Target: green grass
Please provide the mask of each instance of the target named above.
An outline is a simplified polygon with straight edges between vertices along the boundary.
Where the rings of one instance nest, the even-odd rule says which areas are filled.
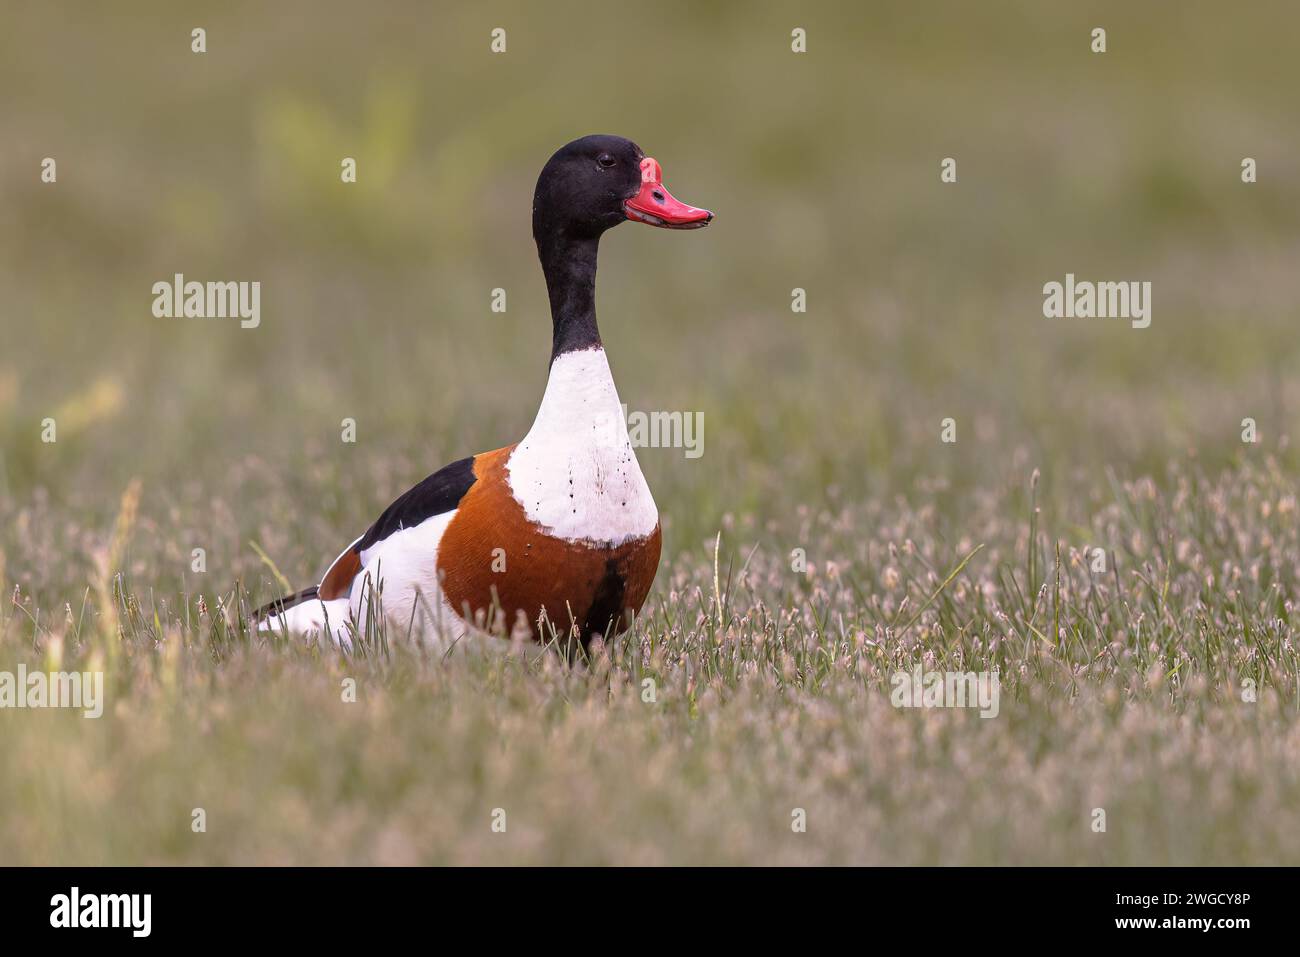
[[[105,615],[71,608],[71,625],[25,598],[2,617],[6,664],[107,670],[108,710],[97,722],[66,713],[12,712],[0,801],[30,810],[0,829],[6,860],[90,862],[422,862],[1295,863],[1300,845],[1286,811],[1300,796],[1293,609],[1298,555],[1295,485],[1272,467],[1241,466],[1214,479],[1171,474],[1167,493],[1148,480],[1118,485],[1082,528],[1090,541],[1115,541],[1104,576],[1068,546],[1056,568],[1048,534],[1027,541],[1028,518],[1015,518],[1019,489],[971,503],[968,519],[984,545],[954,577],[947,572],[970,542],[947,542],[917,505],[848,503],[803,515],[811,571],[795,577],[786,554],[747,520],[727,532],[715,566],[704,549],[677,555],[661,572],[656,593],[634,632],[572,668],[558,655],[436,655],[391,636],[358,641],[354,653],[249,635],[238,594],[189,600],[183,614],[129,580],[108,583]],[[1003,686],[999,715],[894,709],[889,678],[919,662],[928,670],[998,671]],[[193,808],[206,810],[208,832],[190,832]],[[795,807],[808,812],[807,833],[789,829]],[[1106,809],[1106,833],[1090,830],[1092,808]],[[506,811],[506,834],[490,830],[495,808]]]
[[[1168,15],[1117,4],[1069,12],[1029,4],[587,7],[459,9],[393,3],[383,17],[345,6],[188,12],[163,3],[135,22],[53,3],[15,17],[0,36],[0,209],[0,664],[105,670],[105,716],[0,709],[0,863],[1300,863],[1291,809],[1300,804],[1300,667],[1295,650],[1300,548],[1296,446],[1300,228],[1292,6],[1263,4],[1248,18],[1199,2]],[[296,585],[304,585],[397,494],[449,460],[517,440],[528,427],[544,386],[550,330],[527,220],[536,169],[567,138],[597,130],[627,134],[660,160],[674,195],[719,213],[709,230],[681,235],[624,226],[604,243],[597,306],[621,395],[632,409],[702,412],[704,456],[646,448],[639,455],[664,520],[664,560],[636,630],[573,667],[556,655],[432,655],[391,634],[360,641],[354,653],[250,636],[242,612],[281,591],[259,549]],[[152,318],[150,285],[173,274],[263,282],[262,327]],[[1041,287],[1065,276],[1153,281],[1153,326],[1043,320]],[[1001,713],[893,708],[890,677],[919,663],[929,670],[998,671]],[[358,156],[360,182],[337,184],[340,156]],[[1111,52],[1088,54],[1088,29],[1107,26]],[[188,53],[189,29],[208,26],[209,54]],[[486,52],[493,26],[509,30],[510,53]],[[788,53],[793,25],[809,29],[809,54]],[[959,183],[939,184],[942,157],[959,159]],[[36,179],[45,155],[59,160],[57,186]],[[1245,155],[1260,160],[1260,183],[1239,182]],[[358,420],[358,443],[339,442],[342,418]],[[790,312],[792,288],[808,290],[809,313]],[[58,442],[39,441],[43,418],[58,420]],[[1258,421],[1259,443],[1240,441],[1244,417]],[[508,289],[508,312],[489,311],[495,287]],[[943,418],[957,420],[957,443],[939,441]],[[791,832],[792,809],[807,810],[807,833]]]

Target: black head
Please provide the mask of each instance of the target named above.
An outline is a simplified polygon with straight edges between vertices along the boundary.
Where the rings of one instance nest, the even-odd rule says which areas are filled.
[[[713,214],[678,202],[662,188],[657,162],[648,158],[636,144],[622,137],[597,134],[574,140],[557,151],[544,166],[536,185],[533,207],[534,237],[539,243],[562,236],[575,239],[597,239],[604,231],[630,218],[668,228],[692,228],[709,223]]]
[[[534,236],[539,239],[549,233],[561,232],[573,238],[594,238],[626,219],[624,203],[639,191],[641,178],[640,162],[645,155],[636,144],[624,138],[608,135],[591,135],[573,141],[562,147],[549,159],[538,178],[533,203]]]
[[[630,219],[665,228],[699,228],[712,220],[712,213],[677,202],[663,187],[659,164],[628,139],[610,135],[591,135],[566,144],[551,157],[538,177],[533,204],[533,232],[547,284],[554,328],[552,358],[570,351],[599,347],[600,343],[594,308],[594,287],[600,236],[608,229]]]

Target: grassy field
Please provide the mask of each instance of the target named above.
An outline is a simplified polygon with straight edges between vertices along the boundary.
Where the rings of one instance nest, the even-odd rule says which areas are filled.
[[[104,670],[107,701],[98,721],[68,711],[0,709],[0,863],[657,863],[1300,864],[1300,657],[1295,646],[1300,574],[1300,456],[1290,438],[1300,406],[1300,194],[1294,5],[1150,4],[889,4],[433,5],[407,2],[374,12],[343,4],[144,5],[134,18],[70,2],[6,11],[0,53],[0,590],[0,667]],[[307,583],[399,493],[445,462],[522,437],[545,384],[551,330],[527,215],[537,170],[558,144],[595,130],[629,136],[660,160],[674,195],[719,214],[710,229],[685,235],[624,226],[603,242],[598,313],[621,395],[631,408],[702,414],[704,455],[647,447],[638,453],[663,517],[664,561],[635,631],[574,668],[555,655],[431,655],[397,638],[340,651],[248,637],[242,610],[281,591],[261,551],[296,587]],[[179,271],[198,280],[260,280],[262,324],[153,317],[151,285]],[[1065,277],[1152,282],[1153,322],[1044,319],[1042,285]],[[891,677],[914,668],[999,673],[1000,712],[893,707]],[[341,157],[358,158],[358,183],[339,183]],[[192,27],[206,27],[208,53],[190,52]],[[1107,53],[1088,50],[1094,26],[1108,29]],[[942,158],[958,160],[958,182],[940,183]],[[808,53],[791,53],[792,28],[807,29]],[[1241,182],[1242,158],[1258,160],[1259,182]],[[508,31],[507,53],[489,52],[494,27]],[[40,181],[43,158],[57,159],[57,183]],[[339,441],[342,419],[356,419],[357,442]],[[806,289],[808,312],[791,312],[792,289]]]

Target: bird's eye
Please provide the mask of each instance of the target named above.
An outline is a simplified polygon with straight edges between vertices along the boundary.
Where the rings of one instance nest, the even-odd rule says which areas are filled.
[[[607,169],[613,167],[617,162],[613,156],[606,153],[599,156],[597,161],[600,166]]]

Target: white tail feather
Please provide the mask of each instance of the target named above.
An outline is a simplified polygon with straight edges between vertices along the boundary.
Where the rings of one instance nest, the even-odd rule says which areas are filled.
[[[316,599],[305,601],[278,614],[271,615],[258,624],[258,632],[265,632],[322,636],[328,633],[335,644],[347,650],[351,650],[351,635],[348,627],[350,607],[348,598],[344,597],[328,601]]]

